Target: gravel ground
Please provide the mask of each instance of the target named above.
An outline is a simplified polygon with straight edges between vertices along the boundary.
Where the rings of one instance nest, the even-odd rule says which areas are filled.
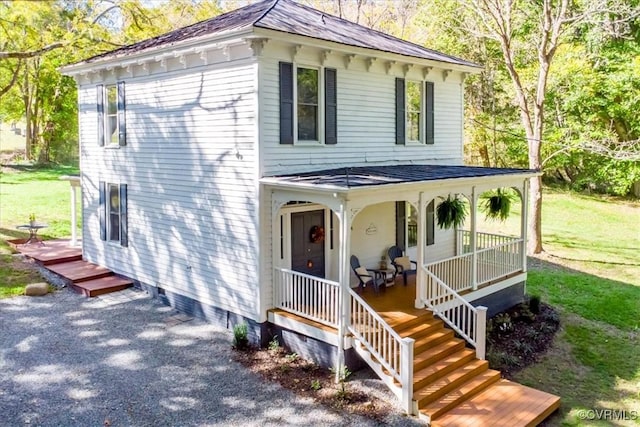
[[[143,291],[129,290],[88,300],[66,288],[41,298],[19,297],[0,300],[0,426],[32,425],[37,426],[269,426],[291,425],[296,426],[358,426],[377,425],[373,421],[336,412],[302,398],[245,370],[231,358],[231,332],[183,315],[149,298]],[[395,413],[389,416],[385,425],[410,426],[422,425],[415,419]]]

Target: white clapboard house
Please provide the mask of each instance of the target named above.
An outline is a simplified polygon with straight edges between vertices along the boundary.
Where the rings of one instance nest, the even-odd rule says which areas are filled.
[[[296,352],[329,365],[367,363],[390,386],[408,412],[447,424],[465,404],[502,404],[514,395],[526,400],[528,420],[535,425],[558,406],[558,398],[503,380],[484,361],[486,315],[523,301],[526,276],[525,225],[516,237],[484,233],[477,229],[479,194],[492,189],[513,188],[520,195],[522,225],[527,219],[528,180],[536,171],[463,166],[463,98],[465,77],[480,70],[476,64],[413,44],[287,0],[267,0],[65,67],[62,72],[77,79],[79,104],[84,259],[116,271],[178,309],[229,327],[245,321],[254,340],[264,344],[275,335]],[[353,254],[376,282],[393,281],[393,275],[380,268],[391,246],[398,246],[414,263],[406,287],[400,274],[392,287],[360,286],[350,262]],[[468,227],[441,230],[433,217],[436,206],[450,196],[469,200]],[[544,397],[549,401],[531,410],[532,403]]]

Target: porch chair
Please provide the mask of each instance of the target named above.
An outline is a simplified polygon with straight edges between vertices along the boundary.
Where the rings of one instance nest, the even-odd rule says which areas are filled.
[[[408,256],[404,256],[402,250],[397,246],[391,246],[388,251],[388,255],[395,270],[394,275],[394,281],[398,274],[402,274],[403,278],[403,282],[406,287],[407,284],[407,276],[412,274],[416,274],[417,270],[417,261],[410,260]]]
[[[374,286],[374,290],[376,294],[379,292],[379,287],[381,286],[385,287],[386,283],[385,277],[380,277],[374,274],[374,275],[365,268],[361,266],[358,258],[353,254],[350,259],[350,263],[353,270],[355,274],[359,280],[359,288],[363,289],[366,285],[371,284]]]

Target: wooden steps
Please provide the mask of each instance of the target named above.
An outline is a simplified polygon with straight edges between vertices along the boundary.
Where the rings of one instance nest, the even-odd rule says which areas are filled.
[[[82,250],[78,247],[71,247],[68,240],[51,240],[42,245],[32,244],[28,245],[16,243],[14,247],[23,254],[37,261],[47,269],[66,279],[70,288],[86,296],[91,297],[122,290],[132,286],[133,282],[128,279],[115,275],[112,271],[92,263],[82,260]]]
[[[431,423],[431,427],[458,426],[536,426],[558,408],[560,401],[559,397],[502,379],[500,372],[489,369],[488,361],[477,359],[474,350],[465,347],[465,341],[455,337],[453,331],[445,327],[444,323],[430,313],[421,316],[413,312],[406,316],[403,323],[401,314],[397,310],[379,314],[391,324],[394,329],[400,336],[414,338],[414,357],[413,400],[421,418]],[[384,381],[399,386],[397,382],[388,379]]]
[[[73,282],[70,287],[79,293],[80,293],[88,297],[92,297],[122,290],[132,286],[132,282],[131,280],[114,275],[107,276],[95,279],[78,282]]]
[[[47,266],[48,269],[70,281],[70,287],[77,292],[89,297],[92,297],[112,292],[120,291],[129,287],[133,284],[131,280],[117,276],[110,270],[95,264],[90,263],[86,261],[80,260],[78,261],[65,262]]]

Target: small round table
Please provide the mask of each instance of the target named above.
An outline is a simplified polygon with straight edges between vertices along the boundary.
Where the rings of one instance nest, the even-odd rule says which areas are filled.
[[[35,242],[39,243],[44,247],[44,242],[37,234],[40,229],[47,228],[49,225],[42,223],[33,223],[29,224],[25,224],[17,226],[16,229],[29,231],[29,237],[26,242],[23,243],[26,245]]]

